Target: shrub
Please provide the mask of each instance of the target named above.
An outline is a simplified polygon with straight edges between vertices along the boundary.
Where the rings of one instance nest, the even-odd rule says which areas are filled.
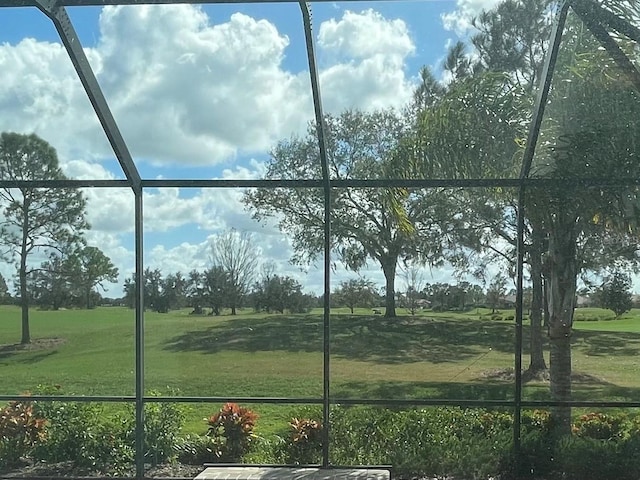
[[[299,464],[310,464],[321,462],[322,446],[322,423],[316,420],[310,419],[303,419],[293,418],[290,423],[290,433],[286,463]]]
[[[163,402],[161,403],[146,403],[144,407],[144,452],[145,460],[153,465],[173,460],[176,455],[175,447],[178,441],[178,436],[184,422],[184,412],[180,405],[173,403]],[[130,443],[135,442],[135,426],[131,423],[129,433]],[[152,391],[150,395],[155,396],[159,396],[160,392]]]
[[[637,480],[640,476],[640,416],[589,414],[576,419],[573,437],[553,440],[550,412],[542,410],[522,411],[520,457],[516,459],[512,441],[513,414],[499,410],[450,408],[394,409],[371,407],[336,407],[330,411],[332,441],[330,445],[332,461],[336,464],[391,464],[399,477],[423,477],[483,479],[490,478],[549,478],[603,480],[613,478],[620,480]],[[320,459],[320,429],[307,418],[318,417],[318,412],[309,412],[305,417],[299,416],[289,426],[289,431],[273,439],[259,439],[258,446],[247,458],[258,463],[313,463]],[[311,456],[305,457],[308,451],[295,452],[292,432],[308,432],[311,428],[319,442],[312,442]]]
[[[72,461],[75,467],[84,470],[112,471],[117,473],[127,470],[133,462],[134,456],[133,444],[128,439],[131,420],[114,413],[110,415],[106,412],[104,406],[95,403],[73,402],[36,402],[37,411],[48,421],[46,440],[40,443],[34,448],[33,455],[37,460],[52,462]]]
[[[397,473],[404,476],[442,475],[479,478],[497,474],[500,463],[509,451],[511,439],[510,427],[512,420],[508,414],[475,409],[439,408],[394,411],[388,409],[366,408],[337,408],[332,411],[332,457],[337,464],[391,464]]]
[[[219,461],[219,457],[217,456],[218,446],[214,438],[204,435],[187,435],[177,439],[174,447],[178,462],[191,465],[201,465],[207,463],[213,463]]]
[[[248,453],[253,437],[253,431],[258,415],[251,410],[245,407],[241,407],[234,403],[226,403],[218,412],[209,418],[208,423],[209,427],[206,435],[212,439],[212,447],[216,458],[223,462],[239,462],[244,454]]]
[[[597,412],[581,415],[572,427],[573,433],[579,437],[587,437],[600,440],[617,440],[627,437],[632,426],[626,415],[616,414],[618,415],[609,415]]]
[[[44,438],[45,420],[37,415],[34,411],[32,403],[25,400],[11,402],[0,411],[0,467],[4,468],[14,466],[19,463],[20,459],[28,455],[33,447]]]
[[[555,470],[563,473],[563,478],[569,480],[608,480],[612,479],[621,480],[637,480],[638,471],[632,472],[626,471],[624,464],[620,460],[618,445],[614,442],[603,441],[591,438],[582,438],[573,436],[561,439],[555,449]]]
[[[79,470],[124,473],[133,465],[135,456],[135,413],[133,405],[119,406],[88,402],[78,402],[40,401],[34,403],[39,415],[47,420],[47,433],[45,441],[39,443],[34,450],[34,457],[40,461],[55,462],[71,461]],[[146,403],[144,409],[144,451],[145,461],[154,465],[171,460],[176,456],[175,444],[184,419],[181,407],[175,403]],[[61,387],[39,386],[39,394],[61,394]],[[150,395],[160,395],[155,390]]]
[[[551,415],[549,411],[545,410],[535,410],[531,411],[522,411],[521,422],[523,432],[533,432],[531,431],[539,432],[546,435],[551,433]]]

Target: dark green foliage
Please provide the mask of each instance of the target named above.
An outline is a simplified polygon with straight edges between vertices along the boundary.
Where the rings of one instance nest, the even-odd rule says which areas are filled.
[[[226,304],[227,294],[230,287],[230,282],[228,273],[220,266],[213,266],[203,272],[199,285],[200,303],[211,309],[211,314],[220,315]]]
[[[193,281],[197,286],[203,277],[200,273],[193,271],[187,280],[180,272],[174,274],[170,273],[163,277],[162,272],[158,269],[154,269],[146,268],[143,273],[144,283],[144,307],[159,313],[168,313],[170,310],[182,308],[187,302],[187,296],[190,292]],[[135,274],[124,280],[124,303],[130,308],[135,308],[135,293],[136,285]]]
[[[0,305],[9,305],[12,303],[12,299],[6,282],[1,273],[0,276]]]
[[[103,405],[94,403],[66,402],[36,402],[38,414],[47,420],[46,439],[35,447],[33,454],[34,460],[52,463],[67,461],[72,462],[74,467],[83,471],[123,471],[132,464],[134,456],[134,444],[129,441],[132,419],[107,411]]]
[[[178,440],[178,435],[183,424],[184,420],[184,413],[178,404],[163,402],[161,403],[149,403],[145,404],[144,413],[144,451],[145,463],[150,463],[153,465],[173,460],[176,455],[175,446]],[[129,433],[129,442],[135,442],[135,430],[131,425]],[[152,395],[159,395],[159,392],[152,392]],[[135,413],[131,410],[131,414]]]
[[[431,304],[433,311],[440,312],[450,310],[464,311],[468,310],[471,306],[484,308],[484,303],[486,299],[485,293],[479,285],[473,284],[463,281],[456,284],[440,283],[426,284],[422,291]]]
[[[335,289],[331,297],[332,308],[343,306],[348,307],[353,315],[355,307],[366,308],[373,307],[378,299],[378,295],[376,291],[375,284],[371,281],[365,278],[355,278],[340,283],[339,287]]]
[[[52,463],[68,461],[73,463],[73,468],[83,472],[98,471],[102,472],[121,473],[128,471],[133,464],[135,453],[135,414],[132,404],[122,407],[90,402],[55,402],[39,401],[34,403],[38,416],[46,420],[46,433],[44,439],[35,446],[32,455],[35,460]],[[145,405],[144,440],[144,450],[145,462],[154,465],[172,460],[176,454],[175,447],[184,416],[179,405],[170,403],[150,403]],[[55,393],[60,394],[60,390],[43,387],[42,393]],[[158,392],[150,392],[154,396]]]
[[[265,311],[268,313],[284,313],[286,309],[290,313],[307,313],[310,309],[313,300],[311,296],[305,295],[302,291],[302,286],[295,280],[288,276],[281,276],[274,274],[268,274],[261,281],[256,283],[253,288],[254,308],[258,311]]]
[[[614,442],[608,442],[586,437],[568,437],[560,440],[555,450],[555,471],[565,472],[563,478],[569,480],[608,480],[612,479],[621,480],[636,480],[640,472],[637,465],[632,472],[627,470],[628,466],[624,459],[620,457],[620,445]]]
[[[88,309],[96,307],[95,300],[95,289],[99,287],[105,290],[104,283],[106,282],[115,283],[118,278],[118,270],[113,264],[110,258],[105,255],[99,248],[91,246],[85,246],[78,249],[71,254],[67,261],[67,271],[71,273],[72,277],[72,283],[74,296],[80,300],[80,306]]]
[[[509,450],[511,435],[509,415],[499,413],[491,413],[480,410],[464,410],[456,408],[440,408],[397,411],[366,407],[358,408],[335,408],[332,412],[332,457],[337,464],[393,464],[394,471],[401,475],[450,475],[468,478],[482,478],[499,473],[498,466]]]
[[[43,309],[57,310],[61,308],[76,307],[90,309],[96,307],[101,298],[97,286],[105,290],[103,283],[108,281],[113,283],[117,280],[118,270],[98,247],[84,246],[70,253],[65,251],[56,251],[51,253],[48,260],[42,263],[39,269],[32,272],[28,282],[32,303]]]
[[[602,284],[599,295],[602,307],[611,310],[615,313],[616,318],[630,310],[633,306],[632,295],[630,291],[631,287],[631,280],[630,276],[620,272],[615,272]]]
[[[203,435],[187,435],[178,438],[174,447],[177,461],[184,464],[195,465],[202,465],[206,463],[213,463],[221,461],[216,453],[219,449],[215,439],[209,436]]]
[[[176,454],[176,460],[187,465],[202,465],[206,463],[213,463],[221,461],[216,455],[217,447],[216,441],[212,438],[206,435],[188,435],[178,438],[174,447]]]
[[[331,411],[332,427],[332,457],[337,464],[393,464],[394,471],[403,476],[452,476],[458,478],[483,479],[490,477],[516,478],[611,479],[637,479],[640,472],[640,421],[623,414],[589,414],[577,419],[573,429],[574,435],[556,442],[552,442],[553,428],[551,415],[546,411],[522,412],[520,472],[515,471],[515,459],[512,442],[513,416],[509,413],[479,409],[435,408],[400,411],[368,407],[344,408],[336,407]]]

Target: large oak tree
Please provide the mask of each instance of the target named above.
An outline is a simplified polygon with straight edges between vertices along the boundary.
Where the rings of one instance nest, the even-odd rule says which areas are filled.
[[[392,188],[333,188],[331,194],[331,248],[348,269],[359,271],[371,259],[380,265],[385,277],[385,317],[396,316],[395,281],[398,261],[414,258],[433,264],[440,262],[446,249],[456,247],[450,244],[448,235],[456,219],[450,208],[450,193],[443,190],[412,190]],[[374,112],[346,111],[337,116],[327,115],[324,121],[326,126],[330,175],[334,179],[382,180],[401,173],[396,169],[406,151],[403,145],[409,130],[407,119],[398,112],[388,110]],[[291,236],[295,253],[293,260],[302,264],[316,261],[324,252],[324,194],[322,189],[280,187],[255,189],[245,194],[244,201],[256,219],[262,220],[266,217],[274,217],[278,220],[280,229]],[[307,135],[301,137],[295,136],[276,145],[267,163],[266,179],[287,179],[304,180],[321,178],[321,165],[315,125],[310,125]]]

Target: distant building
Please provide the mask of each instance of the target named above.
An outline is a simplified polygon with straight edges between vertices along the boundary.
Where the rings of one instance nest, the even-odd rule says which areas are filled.
[[[593,299],[587,296],[579,295],[576,298],[576,307],[581,308],[586,307],[590,307],[594,305],[594,303]]]

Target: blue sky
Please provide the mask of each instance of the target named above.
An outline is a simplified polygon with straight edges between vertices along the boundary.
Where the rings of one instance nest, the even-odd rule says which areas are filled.
[[[279,140],[304,131],[313,114],[301,17],[297,3],[255,4],[70,8],[69,13],[142,177],[147,178],[260,178],[270,146]],[[469,33],[469,18],[500,0],[443,0],[437,1],[340,2],[312,4],[321,86],[326,111],[337,112],[347,108],[371,109],[402,106],[409,99],[420,67],[427,64],[438,73],[448,44]],[[0,131],[35,132],[56,147],[63,169],[70,178],[124,178],[50,21],[34,8],[0,9]],[[145,192],[145,263],[168,272],[207,268],[210,238],[230,228],[252,232],[261,258],[275,262],[279,271],[296,277],[312,291],[320,292],[323,277],[313,266],[303,271],[289,264],[290,243],[274,223],[258,225],[241,206],[241,190],[158,189]],[[133,271],[133,207],[131,194],[125,190],[98,189],[87,191],[89,219],[93,226],[88,241],[103,250],[121,270],[120,283]],[[426,282],[450,278],[450,269],[427,272]],[[372,264],[363,273],[381,284],[383,277],[377,265]],[[338,266],[335,281],[355,276]],[[13,267],[5,263],[0,266],[3,276],[12,278]],[[120,295],[121,287],[113,285],[107,295]]]

